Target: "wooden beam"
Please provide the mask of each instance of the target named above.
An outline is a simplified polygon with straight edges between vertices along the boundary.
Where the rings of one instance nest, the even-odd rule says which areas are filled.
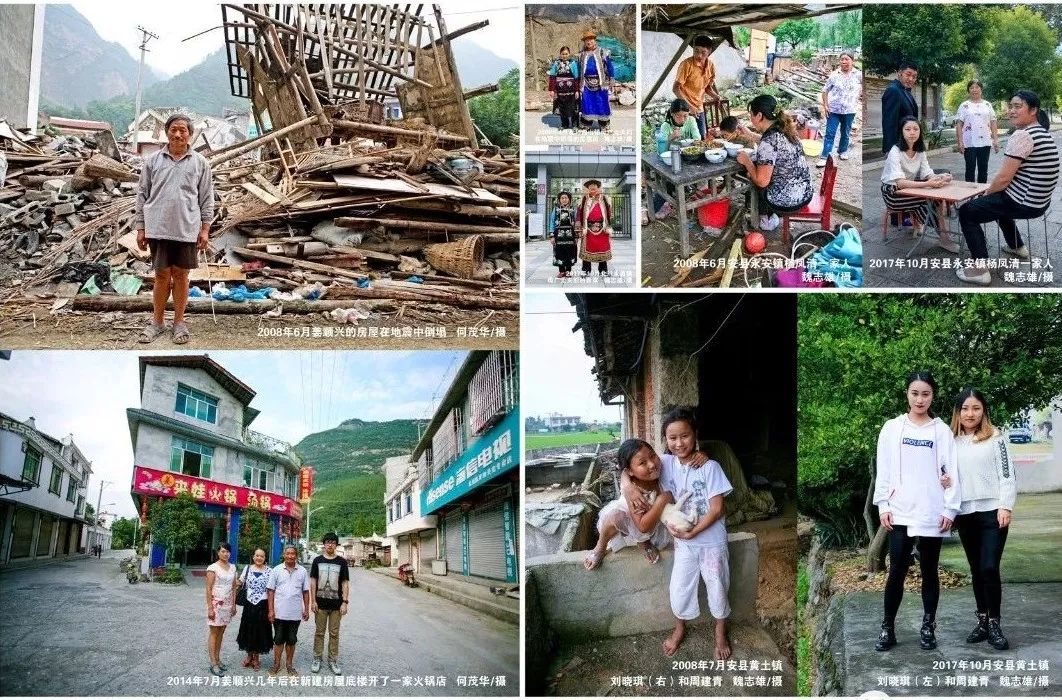
[[[337,277],[343,277],[356,280],[367,279],[366,275],[352,272],[349,270],[276,255],[240,247],[234,247],[230,251],[242,257],[266,261],[297,268],[319,272]]]
[[[337,217],[334,222],[335,226],[343,228],[362,228],[368,225],[374,225],[397,229],[419,230],[443,234],[469,235],[481,233],[500,234],[507,234],[513,232],[515,227],[489,226],[460,223],[449,223],[426,221],[417,221],[379,218],[380,217]]]

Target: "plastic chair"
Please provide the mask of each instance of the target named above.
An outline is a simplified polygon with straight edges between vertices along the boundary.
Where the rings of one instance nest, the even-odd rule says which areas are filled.
[[[830,155],[824,170],[820,190],[804,208],[795,213],[779,215],[782,221],[782,241],[784,245],[788,245],[790,234],[790,222],[811,223],[817,223],[821,229],[830,230],[830,224],[833,192],[836,179],[837,167],[834,157]]]

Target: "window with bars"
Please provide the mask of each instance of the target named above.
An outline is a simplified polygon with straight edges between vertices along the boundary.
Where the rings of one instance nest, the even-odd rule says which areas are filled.
[[[213,424],[217,424],[217,413],[218,399],[183,384],[178,384],[175,412]]]
[[[487,358],[474,375],[469,385],[470,407],[470,427],[473,435],[479,435],[496,424],[517,405],[518,387],[519,381],[516,360],[516,353],[511,351],[493,351]]]
[[[40,469],[43,459],[43,454],[38,450],[26,444],[25,457],[22,474],[22,480],[34,483],[39,484]]]
[[[194,441],[174,436],[171,442],[171,454],[170,471],[202,478],[210,478],[214,448]]]
[[[461,407],[454,407],[448,414],[433,437],[432,444],[433,473],[437,475],[442,472],[452,463],[456,460],[460,453],[460,443],[464,443],[463,436],[464,425]]]
[[[412,489],[407,489],[404,496],[405,504],[405,514],[412,514],[413,510],[412,501]]]

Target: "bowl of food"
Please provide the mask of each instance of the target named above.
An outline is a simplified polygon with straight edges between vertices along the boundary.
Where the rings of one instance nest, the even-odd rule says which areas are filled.
[[[725,150],[728,157],[734,158],[743,148],[741,144],[729,142],[724,142],[723,147]]]
[[[740,149],[751,159],[756,153],[756,149],[749,147],[744,147]]]
[[[705,146],[698,144],[694,144],[680,149],[681,157],[687,162],[694,162],[700,159],[706,151]]]
[[[717,164],[723,162],[727,156],[727,151],[724,149],[709,149],[704,152],[705,159],[710,163]]]
[[[693,139],[682,139],[678,142],[681,148],[685,148],[691,146],[696,141]]]
[[[672,160],[672,151],[665,151],[659,154],[662,161],[666,164],[671,164]]]

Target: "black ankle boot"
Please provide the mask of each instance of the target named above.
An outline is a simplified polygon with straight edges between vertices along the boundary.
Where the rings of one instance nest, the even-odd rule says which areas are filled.
[[[987,613],[978,612],[977,617],[978,621],[977,625],[966,638],[966,643],[979,643],[989,638],[988,621]]]
[[[935,634],[935,616],[928,613],[924,615],[922,625],[920,631],[920,647],[924,650],[931,650],[936,648],[937,644]]]
[[[991,646],[998,650],[1005,650],[1009,648],[1009,644],[1001,629],[999,619],[988,619],[988,641]]]
[[[897,641],[895,636],[894,621],[886,619],[881,626],[881,632],[875,646],[875,650],[880,651],[885,651],[896,645]]]

